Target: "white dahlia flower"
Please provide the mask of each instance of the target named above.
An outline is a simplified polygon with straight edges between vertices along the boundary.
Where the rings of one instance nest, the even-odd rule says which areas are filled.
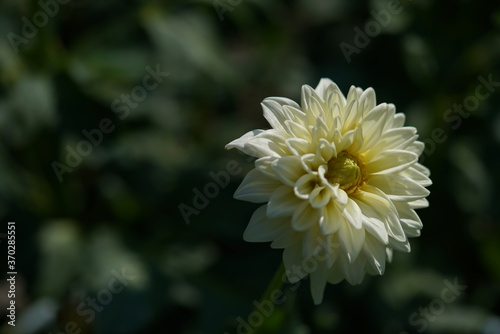
[[[360,284],[365,273],[382,275],[387,261],[391,260],[393,250],[410,252],[408,237],[419,237],[422,224],[414,209],[427,207],[429,191],[425,188],[431,184],[429,170],[417,161],[424,148],[424,143],[417,141],[416,128],[404,126],[405,116],[395,112],[395,105],[383,103],[377,105],[374,90],[351,87],[346,99],[335,83],[328,79],[322,79],[315,90],[307,85],[302,86],[301,106],[287,98],[271,97],[262,102],[264,116],[273,128],[268,130],[253,130],[228,144],[226,149],[235,148],[256,158],[254,169],[248,173],[234,195],[236,199],[257,203],[265,203],[255,211],[244,233],[244,240],[252,242],[272,242],[271,247],[284,249],[283,260],[288,280],[293,284],[309,274],[313,299],[316,304],[321,303],[326,282],[335,284],[345,279],[351,284]]]

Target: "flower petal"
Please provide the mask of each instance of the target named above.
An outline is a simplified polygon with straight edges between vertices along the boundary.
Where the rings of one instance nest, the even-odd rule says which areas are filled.
[[[322,208],[321,212],[321,216],[319,221],[319,225],[321,233],[325,235],[329,235],[334,233],[338,231],[341,225],[345,223],[345,219],[338,207],[336,206],[334,201],[330,201],[327,205]]]
[[[371,176],[368,180],[369,184],[378,188],[386,194],[392,201],[412,201],[420,199],[429,195],[429,191],[421,185],[405,176],[397,174],[392,174],[390,175],[379,175]]]
[[[257,169],[253,169],[247,174],[242,182],[234,194],[234,198],[251,202],[256,203],[260,203],[267,202],[273,193],[278,187],[283,184],[279,181],[271,178],[267,176],[261,172]]]
[[[286,185],[283,185],[276,189],[271,196],[267,205],[267,214],[269,218],[287,216],[292,216],[295,211],[297,207],[303,200],[296,197],[293,188]]]
[[[250,242],[267,242],[272,241],[282,234],[289,230],[289,223],[288,219],[269,219],[266,215],[266,205],[263,205],[256,210],[253,214],[247,227],[243,235],[243,240]]]
[[[351,226],[351,224],[343,223],[340,227],[338,232],[340,245],[350,263],[354,262],[358,256],[362,248],[365,238],[365,229],[356,229]]]
[[[311,192],[313,191],[317,184],[317,176],[313,174],[306,174],[304,175],[298,179],[294,186],[294,191],[297,197],[301,198],[302,199],[308,199],[310,195]]]
[[[306,173],[302,166],[301,159],[296,156],[287,156],[276,159],[273,163],[272,167],[277,177],[285,184],[293,187],[298,180],[302,176]]]
[[[373,175],[377,175],[397,173],[402,171],[412,165],[418,160],[418,156],[412,152],[401,150],[389,150],[381,153],[372,160],[367,163],[365,169],[368,174]]]
[[[291,225],[295,231],[305,231],[313,226],[313,225],[318,223],[319,218],[318,211],[310,206],[308,201],[302,201],[296,209],[292,217]]]
[[[290,247],[285,248],[283,252],[283,261],[285,268],[288,280],[293,284],[299,281],[306,276],[307,276],[307,272],[304,270],[294,270],[294,268],[298,267],[300,268],[302,261],[302,254],[300,248],[295,245]]]
[[[326,267],[323,263],[319,263],[316,271],[310,273],[310,285],[312,297],[315,305],[319,305],[322,302],[328,276],[328,271]]]

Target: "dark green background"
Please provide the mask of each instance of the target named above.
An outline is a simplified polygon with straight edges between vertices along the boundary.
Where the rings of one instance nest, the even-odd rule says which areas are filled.
[[[446,287],[445,279],[468,286],[458,298],[428,322],[427,333],[499,333],[500,250],[499,201],[500,96],[498,87],[465,118],[443,119],[448,109],[474,95],[480,76],[500,82],[500,7],[496,1],[403,1],[402,12],[390,16],[390,23],[347,61],[340,48],[342,42],[354,45],[355,27],[364,30],[366,23],[374,21],[374,13],[387,9],[387,1],[311,0],[279,1],[245,0],[219,17],[212,1],[73,1],[61,5],[36,34],[19,45],[17,54],[10,42],[14,33],[21,37],[24,24],[43,9],[37,1],[1,0],[0,9],[0,207],[1,233],[6,233],[8,220],[17,222],[17,327],[11,328],[2,317],[1,333],[60,333],[68,323],[75,322],[82,333],[149,333],[198,334],[235,333],[238,316],[246,320],[280,263],[281,251],[269,249],[269,245],[244,243],[242,233],[257,205],[234,200],[231,196],[253,163],[244,156],[224,149],[225,144],[253,128],[267,128],[259,103],[267,96],[285,96],[299,101],[301,84],[316,85],[321,77],[331,77],[346,94],[351,85],[374,88],[379,102],[392,102],[429,144],[423,159],[433,173],[429,208],[418,211],[425,225],[421,237],[413,240],[411,254],[396,253],[384,276],[367,278],[356,288],[344,282],[327,288],[323,304],[314,307],[306,280],[296,292],[287,291],[287,299],[258,330],[262,333],[415,333],[424,326],[410,323],[410,317],[421,308],[428,308]],[[193,205],[194,188],[201,189],[212,180],[209,173],[224,171],[228,161],[235,160],[242,169],[187,225],[179,211],[179,204]],[[114,127],[60,183],[52,167],[55,161],[66,164],[67,152],[85,138],[81,131],[96,129],[104,118],[109,118]],[[170,74],[122,119],[112,109],[112,102],[142,84],[148,66]],[[105,291],[115,272],[125,270],[136,277],[90,320],[77,312],[80,303]],[[6,312],[6,280],[1,283],[0,310]],[[447,140],[432,141],[433,130]]]

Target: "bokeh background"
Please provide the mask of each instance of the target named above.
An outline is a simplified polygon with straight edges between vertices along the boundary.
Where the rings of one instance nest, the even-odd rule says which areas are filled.
[[[96,333],[109,334],[162,333],[177,334],[258,333],[500,333],[500,241],[499,210],[500,86],[490,86],[489,96],[464,115],[445,113],[455,104],[472,101],[481,78],[500,82],[500,5],[495,1],[401,1],[401,10],[347,60],[340,46],[343,42],[355,47],[356,35],[383,10],[388,11],[389,1],[312,0],[274,1],[254,0],[186,1],[168,0],[47,1],[2,0],[0,6],[0,234],[2,254],[6,254],[7,221],[16,221],[17,233],[16,327],[9,326],[5,317],[8,285],[4,279],[0,284],[0,333]],[[259,300],[280,263],[281,252],[263,244],[244,243],[242,233],[257,205],[233,200],[232,195],[246,173],[252,168],[252,161],[234,151],[224,151],[225,144],[253,128],[267,128],[259,103],[267,96],[285,96],[299,101],[301,84],[316,85],[321,77],[331,77],[346,94],[351,85],[374,88],[379,102],[392,102],[428,144],[423,160],[433,173],[429,208],[418,211],[425,225],[421,237],[413,240],[411,254],[397,253],[383,277],[367,277],[359,287],[345,283],[327,286],[324,303],[314,307],[306,280],[295,293],[287,289],[287,300],[258,328],[238,328],[238,317],[247,321],[255,300]],[[239,172],[206,203],[185,221],[178,207],[182,204],[192,207],[196,189],[202,191],[212,180],[211,174],[226,171],[228,161],[236,161]],[[452,303],[439,304],[446,280],[466,286]],[[108,132],[93,138],[99,145],[84,146],[85,132],[97,129],[106,118]],[[163,73],[154,89],[140,88],[149,70]],[[59,179],[54,170],[55,162],[68,166]],[[84,153],[67,161],[68,152],[80,148]],[[35,33],[26,25],[34,19],[40,25]]]

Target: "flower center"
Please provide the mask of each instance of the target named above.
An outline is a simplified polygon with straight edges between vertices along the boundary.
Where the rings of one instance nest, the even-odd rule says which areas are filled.
[[[349,194],[354,192],[360,186],[364,183],[364,172],[362,168],[364,164],[344,150],[338,154],[336,158],[332,158],[328,163],[328,169],[325,176],[330,183],[334,184],[338,183],[340,187]]]

